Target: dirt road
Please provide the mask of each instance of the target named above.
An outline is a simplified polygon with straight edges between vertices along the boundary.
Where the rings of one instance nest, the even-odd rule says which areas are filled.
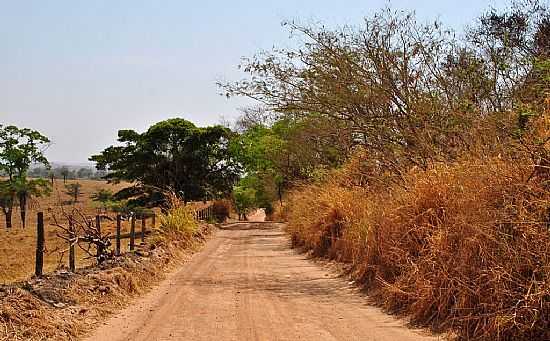
[[[343,279],[292,250],[280,225],[264,223],[241,223],[228,226],[217,233],[204,249],[157,288],[97,330],[88,340],[260,340],[371,340],[381,341],[436,340],[425,333],[405,328],[403,323],[366,304],[366,299]]]

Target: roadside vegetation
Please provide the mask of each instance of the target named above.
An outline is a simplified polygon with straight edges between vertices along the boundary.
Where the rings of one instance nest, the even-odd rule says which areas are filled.
[[[176,226],[173,219],[164,220],[154,235],[136,253],[127,253],[120,257],[106,260],[99,266],[90,266],[79,270],[73,274],[63,270],[49,273],[39,279],[33,278],[27,281],[0,286],[0,338],[8,340],[74,340],[81,337],[110,315],[116,312],[147,291],[154,285],[163,279],[170,270],[188,260],[193,253],[198,251],[212,229],[212,225],[200,224],[191,216],[185,215],[185,220],[178,219]],[[176,200],[171,202],[174,206],[167,209],[166,216],[178,216],[183,203]]]
[[[113,257],[113,245],[105,245],[115,230],[117,213],[123,218],[149,216],[156,212],[161,218],[159,222],[167,229],[187,233],[190,238],[198,226],[194,215],[196,210],[208,205],[213,205],[214,218],[223,222],[231,214],[231,205],[222,199],[228,197],[240,172],[240,166],[232,160],[228,150],[229,140],[234,134],[228,129],[220,126],[199,128],[184,119],[171,119],[156,124],[142,134],[127,129],[120,132],[119,145],[111,146],[101,153],[92,157],[99,170],[93,174],[102,173],[105,179],[100,181],[79,179],[74,181],[73,172],[66,167],[49,172],[51,165],[43,154],[51,141],[37,131],[31,129],[0,125],[0,205],[3,215],[0,225],[0,238],[4,245],[0,250],[3,255],[0,272],[0,281],[7,283],[28,278],[33,272],[36,237],[37,212],[43,212],[45,220],[45,270],[50,271],[67,265],[69,225],[77,221],[88,227],[95,225],[94,219],[99,214],[102,227],[95,237],[79,235],[77,245],[83,248],[77,256],[80,266],[92,265],[94,257],[84,257],[97,248],[102,250],[99,262],[106,257]],[[31,177],[38,175],[37,169],[49,170],[41,177]],[[121,233],[128,233],[129,224],[123,224]],[[90,176],[89,172],[79,171],[77,176]],[[92,241],[90,246],[80,245],[82,240]],[[100,245],[93,244],[99,240],[106,241]]]
[[[160,193],[169,193],[158,207],[137,199],[141,192],[132,191],[136,196],[117,198],[116,194],[136,187],[137,179],[132,183],[118,178],[115,184],[92,180],[71,180],[67,174],[61,179],[32,178],[28,175],[30,167],[37,163],[50,167],[43,153],[50,140],[34,130],[13,126],[0,127],[0,202],[4,213],[0,233],[1,248],[0,287],[0,339],[19,340],[74,340],[158,282],[170,268],[182,263],[201,246],[212,229],[211,225],[197,221],[194,213],[198,203],[186,203],[183,195],[176,195],[168,191],[171,187],[155,188]],[[103,220],[101,232],[93,230],[93,221],[97,214],[108,218],[109,214],[141,214],[155,209],[159,215],[159,223],[151,235],[132,252],[123,244],[121,256],[115,256],[108,241],[115,228],[115,220]],[[46,229],[45,274],[39,277],[32,277],[36,244],[36,212],[44,212]],[[66,268],[67,261],[68,237],[62,235],[69,231],[69,225],[77,236],[74,243],[80,247],[81,242],[90,244],[78,252],[79,267],[73,272]],[[98,233],[92,239],[78,235],[81,231]],[[228,212],[218,209],[218,217],[225,219]],[[13,218],[13,212],[19,212],[21,217]],[[200,154],[208,160],[210,155]],[[124,224],[126,230],[130,224]]]
[[[372,300],[391,312],[408,316],[413,323],[465,340],[550,340],[550,10],[538,0],[514,1],[506,11],[489,10],[462,32],[452,32],[442,22],[419,23],[413,14],[385,9],[365,19],[361,25],[330,29],[323,26],[286,22],[297,48],[269,50],[243,60],[242,69],[251,77],[220,86],[226,96],[244,96],[258,100],[258,106],[245,109],[233,129],[221,126],[199,127],[179,117],[159,122],[143,132],[120,130],[117,142],[89,159],[97,164],[97,171],[52,168],[43,153],[50,140],[34,130],[0,125],[0,206],[6,231],[13,230],[14,221],[26,226],[28,209],[84,205],[90,212],[130,214],[152,210],[161,213],[159,229],[141,256],[136,254],[106,260],[106,273],[90,267],[73,277],[58,273],[49,278],[68,288],[68,300],[51,301],[37,292],[43,284],[37,281],[0,288],[0,320],[9,338],[73,337],[80,333],[82,317],[97,302],[103,303],[150,285],[144,278],[159,276],[168,258],[181,259],[194,242],[203,240],[209,229],[197,222],[190,202],[211,202],[214,216],[221,222],[235,209],[242,220],[256,208],[264,208],[268,219],[285,219],[293,244],[317,255],[347,263],[351,276],[368,291]],[[58,313],[41,332],[29,328],[57,303],[68,304],[70,327]],[[71,179],[100,176],[116,187],[87,187],[87,181]],[[151,266],[136,266],[134,256],[148,258]],[[63,188],[54,205],[49,198],[55,188]],[[17,210],[21,219],[12,218]]]
[[[351,275],[368,290],[374,301],[392,312],[409,316],[415,324],[466,339],[525,340],[549,340],[550,336],[550,11],[538,1],[518,1],[502,12],[489,10],[463,32],[452,32],[442,23],[419,23],[413,14],[386,9],[366,18],[361,26],[330,29],[291,22],[285,24],[297,40],[295,49],[275,49],[244,60],[241,67],[251,78],[220,86],[228,96],[245,96],[258,100],[259,106],[245,111],[236,128],[241,132],[233,147],[247,173],[234,193],[261,207],[260,201],[268,200],[275,216],[286,219],[293,243],[318,255],[349,263]]]
[[[90,161],[96,162],[97,169],[109,172],[104,178],[113,183],[123,181],[133,184],[113,195],[116,200],[128,200],[128,205],[149,207],[162,206],[169,202],[165,191],[173,193],[185,202],[204,200],[225,197],[231,190],[240,173],[240,166],[233,160],[228,147],[228,142],[233,135],[230,129],[221,126],[197,127],[193,123],[180,118],[175,118],[156,123],[143,133],[130,130],[119,130],[118,144],[107,148],[99,154],[90,157]]]

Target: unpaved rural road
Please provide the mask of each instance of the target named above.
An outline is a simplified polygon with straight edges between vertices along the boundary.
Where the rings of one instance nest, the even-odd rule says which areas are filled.
[[[204,250],[197,254],[177,272],[173,274],[158,287],[101,327],[86,340],[148,340],[236,340],[371,340],[382,341],[437,340],[424,332],[408,329],[402,321],[397,320],[366,304],[366,299],[354,288],[336,274],[310,261],[290,248],[281,225],[265,223],[240,223],[225,227],[210,240]]]

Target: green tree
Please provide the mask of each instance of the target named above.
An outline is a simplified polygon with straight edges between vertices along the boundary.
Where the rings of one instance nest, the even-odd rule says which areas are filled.
[[[45,179],[26,179],[21,177],[16,179],[14,183],[14,187],[16,192],[17,197],[17,201],[19,205],[21,221],[23,227],[26,227],[26,211],[28,202],[31,198],[35,197],[41,197],[50,194],[51,190],[50,183]]]
[[[102,203],[106,203],[113,200],[113,195],[112,191],[105,189],[101,189],[91,195],[92,200],[95,201]]]
[[[70,173],[69,169],[65,166],[64,166],[59,169],[60,176],[61,175],[63,178],[64,185],[65,183],[66,185],[66,181]]]
[[[246,220],[246,214],[252,209],[256,207],[256,192],[253,188],[249,188],[240,186],[236,186],[233,190],[233,198],[236,210],[239,216],[239,220]]]
[[[82,194],[81,190],[81,186],[82,187],[80,183],[73,183],[71,184],[65,185],[66,190],[65,193],[70,196],[73,200],[73,204],[74,203],[78,202],[78,197]]]
[[[183,119],[176,118],[160,122],[152,126],[145,133],[139,133],[132,130],[122,130],[118,133],[120,145],[108,147],[100,154],[92,156],[90,160],[95,162],[99,170],[110,171],[104,178],[114,182],[125,180],[136,184],[115,194],[115,200],[132,198],[132,203],[139,205],[161,205],[164,201],[163,191],[170,190],[181,196],[185,202],[192,200],[201,200],[207,197],[219,197],[229,194],[240,173],[240,168],[231,155],[228,147],[232,132],[223,126],[197,127],[192,123]]]
[[[26,128],[19,128],[15,126],[4,126],[0,125],[0,171],[7,175],[7,179],[2,184],[0,192],[1,200],[1,204],[6,220],[6,226],[12,227],[11,219],[13,210],[13,206],[17,201],[20,207],[22,223],[25,227],[26,209],[27,203],[30,197],[35,196],[39,196],[48,192],[49,188],[47,182],[40,180],[27,180],[28,170],[32,164],[41,164],[49,169],[49,163],[43,153],[45,149],[49,144],[49,139],[41,134],[37,131]]]
[[[90,168],[81,168],[77,171],[76,176],[77,178],[82,179],[88,179],[92,177],[93,175],[93,170]]]
[[[308,117],[283,117],[273,122],[269,126],[250,118],[247,112],[238,122],[244,122],[241,130],[242,134],[232,140],[231,149],[235,157],[243,166],[246,171],[246,186],[255,189],[262,198],[262,207],[269,211],[271,203],[276,200],[282,201],[282,197],[287,188],[297,182],[310,180],[323,170],[336,167],[344,161],[351,150],[353,142],[343,134],[338,133],[346,127],[340,122],[329,122],[321,116],[312,115]],[[267,207],[267,197],[272,199]]]
[[[118,204],[114,200],[112,191],[105,189],[101,189],[91,194],[91,199],[94,201],[99,203],[100,207],[107,211],[108,208],[112,208]]]

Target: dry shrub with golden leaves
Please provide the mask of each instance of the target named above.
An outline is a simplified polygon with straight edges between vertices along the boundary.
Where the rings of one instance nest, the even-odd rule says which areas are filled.
[[[303,246],[320,255],[351,263],[354,276],[362,282],[379,304],[393,312],[408,315],[415,324],[453,333],[464,339],[535,340],[550,340],[550,178],[525,161],[511,162],[493,158],[480,161],[465,161],[450,165],[437,165],[425,171],[413,170],[406,174],[404,186],[374,187],[356,186],[359,160],[353,160],[347,168],[337,172],[323,183],[300,188],[291,195],[288,230],[295,244]]]

